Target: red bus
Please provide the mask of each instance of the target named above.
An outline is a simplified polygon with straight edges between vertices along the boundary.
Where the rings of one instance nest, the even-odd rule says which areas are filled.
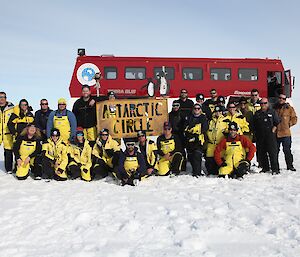
[[[214,88],[218,91],[218,95],[229,96],[250,96],[251,89],[256,88],[260,91],[260,96],[272,98],[277,96],[281,92],[285,93],[287,97],[291,97],[294,77],[292,78],[290,70],[285,70],[280,59],[238,58],[186,58],[152,57],[118,57],[110,55],[92,56],[87,56],[84,49],[78,49],[78,55],[74,69],[69,89],[72,98],[77,98],[81,96],[81,86],[85,84],[92,86],[96,85],[95,74],[101,74],[100,85],[100,95],[105,95],[110,91],[114,91],[118,97],[143,97],[148,95],[148,88],[150,81],[159,89],[161,77],[165,77],[168,85],[168,90],[167,95],[171,98],[178,98],[181,89],[184,88],[188,90],[189,97],[193,99],[198,93],[202,93],[208,98],[210,90]],[[155,90],[155,96],[160,96],[160,90]],[[92,87],[92,93],[96,95],[96,88]]]

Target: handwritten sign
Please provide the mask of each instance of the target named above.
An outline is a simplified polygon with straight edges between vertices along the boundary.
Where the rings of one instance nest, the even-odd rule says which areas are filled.
[[[152,136],[161,135],[163,123],[168,120],[168,116],[167,99],[116,99],[114,100],[108,100],[97,103],[97,125],[98,131],[104,128],[108,128],[113,138],[119,138],[136,137],[138,130],[145,130],[147,134]]]

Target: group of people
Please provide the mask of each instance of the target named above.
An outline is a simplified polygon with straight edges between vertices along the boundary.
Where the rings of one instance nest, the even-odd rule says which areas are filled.
[[[158,137],[156,142],[148,138],[145,131],[137,131],[137,138],[124,138],[126,149],[122,151],[119,140],[113,138],[110,134],[109,130],[105,128],[97,133],[96,103],[98,99],[91,95],[90,87],[85,84],[82,88],[82,96],[74,103],[72,111],[68,110],[66,100],[62,98],[58,100],[58,107],[55,111],[49,108],[47,99],[41,99],[40,104],[41,108],[34,114],[26,99],[22,99],[17,106],[7,101],[6,92],[0,92],[0,142],[4,147],[4,160],[6,172],[15,174],[18,179],[26,179],[31,173],[35,179],[56,180],[63,180],[80,178],[86,181],[90,181],[97,177],[105,177],[110,174],[123,184],[135,185],[137,181],[152,175],[176,175],[186,170],[187,161],[191,163],[193,176],[214,175],[236,178],[242,177],[250,170],[250,163],[256,152],[258,164],[261,168],[261,172],[267,172],[271,170],[272,174],[279,174],[278,153],[282,143],[287,169],[295,171],[291,149],[291,136],[290,127],[296,124],[297,118],[293,107],[286,103],[286,97],[283,93],[278,97],[278,102],[272,109],[267,98],[260,98],[258,90],[252,89],[250,99],[243,97],[230,101],[225,107],[225,97],[218,96],[216,89],[210,90],[211,98],[205,101],[203,94],[197,94],[195,104],[189,97],[186,89],[181,90],[179,99],[173,102],[168,121],[164,122],[162,135]],[[107,99],[114,100],[116,95],[110,91]],[[201,165],[204,156],[206,171]]]

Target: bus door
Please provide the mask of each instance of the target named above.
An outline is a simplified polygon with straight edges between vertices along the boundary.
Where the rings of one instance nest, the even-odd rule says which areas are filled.
[[[291,96],[292,87],[294,83],[292,83],[292,81],[291,70],[286,70],[284,73],[284,77],[285,81],[284,86],[284,93],[287,97],[288,98],[292,97]]]
[[[278,97],[281,92],[282,94],[283,89],[282,84],[282,73],[279,71],[268,71],[267,74],[268,93],[268,97],[271,98]]]

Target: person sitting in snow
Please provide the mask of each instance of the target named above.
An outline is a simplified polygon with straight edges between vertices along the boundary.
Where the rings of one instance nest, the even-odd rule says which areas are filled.
[[[124,185],[131,185],[133,186],[137,184],[141,179],[143,177],[147,175],[147,171],[146,162],[143,155],[139,152],[137,147],[135,147],[135,140],[131,138],[126,138],[128,139],[124,139],[126,147],[125,151],[120,154],[119,164],[117,176],[121,181],[123,186]]]
[[[229,122],[229,134],[226,138],[222,139],[215,149],[214,156],[215,160],[219,167],[219,175],[224,176],[228,175],[233,178],[237,178],[242,177],[250,170],[250,163],[255,153],[256,149],[254,145],[246,136],[237,134],[239,129],[237,122]]]

